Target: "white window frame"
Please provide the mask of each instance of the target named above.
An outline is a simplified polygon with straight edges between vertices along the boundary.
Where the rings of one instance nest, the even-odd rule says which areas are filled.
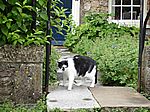
[[[112,8],[116,6],[120,6],[121,8],[121,18],[118,20],[113,20],[113,18],[111,17],[108,19],[112,22],[117,23],[121,25],[131,26],[135,26],[139,27],[140,23],[140,22],[139,18],[138,20],[132,20],[132,18],[133,14],[132,16],[133,11],[133,7],[140,7],[140,5],[133,5],[133,0],[131,0],[131,5],[122,5],[122,0],[121,0],[121,4],[119,5],[113,5],[113,2],[112,4],[113,0],[109,0],[109,8],[108,6],[109,10],[109,13],[112,14]],[[131,19],[122,19],[123,15],[122,17],[122,7],[131,7]],[[144,0],[146,1],[148,0]]]
[[[72,0],[72,13],[73,19],[76,25],[78,26],[80,23],[80,0]]]

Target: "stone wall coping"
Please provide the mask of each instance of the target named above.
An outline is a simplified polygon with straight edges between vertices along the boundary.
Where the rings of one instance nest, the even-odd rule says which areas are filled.
[[[39,63],[44,62],[44,47],[43,45],[39,46],[34,45],[28,46],[24,46],[20,45],[16,46],[8,45],[3,45],[5,46],[1,46],[0,49],[0,62],[3,63],[7,62],[10,63],[8,62],[12,63],[10,62],[16,63],[18,62],[19,64],[19,62],[23,63],[30,62],[35,63]]]

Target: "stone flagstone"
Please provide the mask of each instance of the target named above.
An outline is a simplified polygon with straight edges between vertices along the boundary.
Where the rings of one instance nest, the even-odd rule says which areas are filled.
[[[143,96],[139,93],[134,90],[133,88],[127,87],[107,87],[99,86],[101,87],[91,88],[90,89],[93,95],[98,102],[101,106],[102,107],[149,107],[150,109],[150,101],[148,100]]]
[[[100,108],[99,104],[97,102],[92,95],[88,88],[84,86],[76,87],[75,87],[70,91],[67,90],[67,87],[63,87],[59,86],[56,90],[50,92],[47,97],[47,106],[48,110],[50,110],[55,108],[59,108],[65,110],[76,109],[85,108],[87,109]]]

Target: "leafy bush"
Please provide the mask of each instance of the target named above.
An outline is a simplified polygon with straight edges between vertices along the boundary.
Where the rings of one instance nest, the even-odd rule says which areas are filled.
[[[52,48],[52,51],[50,59],[51,59],[50,68],[50,83],[53,83],[57,81],[57,61],[60,57],[60,56],[56,50],[57,49]]]
[[[36,8],[31,6],[31,1],[27,0],[0,0],[0,45],[7,44],[19,45],[23,45],[25,46],[33,44],[35,45],[39,45],[43,44],[48,43],[46,33],[46,24],[48,19],[47,14],[47,0],[40,0],[36,1]],[[67,18],[67,16],[65,14],[66,9],[57,6],[61,3],[60,0],[52,0],[51,11],[51,23],[52,27],[55,27],[59,34],[62,30],[66,30],[61,27],[61,26],[65,26],[67,31],[68,29],[69,31],[69,27],[68,23],[70,19],[71,18]],[[32,29],[32,21],[33,23],[32,15],[33,13],[37,16],[36,21],[36,29]],[[50,36],[51,38],[52,36],[52,30]],[[63,21],[62,19],[63,17]]]
[[[46,112],[47,108],[45,104],[45,103],[44,99],[40,99],[40,100],[36,102],[38,103],[34,106],[29,106],[31,107],[20,105],[16,106],[11,102],[6,102],[0,105],[0,112]]]
[[[71,49],[69,50],[72,50],[78,42],[82,41],[82,38],[87,38],[93,40],[95,40],[96,37],[101,38],[113,38],[117,37],[118,38],[123,36],[124,35],[129,35],[133,37],[137,37],[138,31],[136,27],[130,27],[120,26],[117,24],[113,23],[109,23],[107,20],[107,19],[110,15],[109,14],[101,13],[92,13],[90,14],[85,16],[83,20],[84,20],[84,24],[81,24],[81,25],[74,28],[73,27],[73,31],[68,33],[66,38],[65,45],[67,47]]]
[[[85,16],[84,23],[76,28],[74,30],[72,33],[69,33],[66,39],[65,46],[66,46],[71,50],[76,53],[89,56],[96,60],[98,65],[98,70],[101,72],[102,76],[101,75],[101,80],[104,85],[123,85],[131,86],[135,87],[137,82],[137,68],[138,48],[138,38],[137,40],[138,33],[138,29],[134,27],[130,27],[120,26],[114,23],[108,23],[107,19],[109,15],[107,14],[94,14],[96,13]]]
[[[50,77],[49,84],[53,84],[54,83],[57,81],[57,61],[60,57],[59,53],[58,53],[54,47],[52,46],[50,60],[50,68],[49,66],[50,70],[49,73],[50,71]],[[44,61],[45,59],[44,63],[44,67],[42,68],[45,68],[46,63],[45,65],[46,61],[46,56],[45,54]],[[44,70],[43,73],[44,77],[43,75],[44,78],[42,79],[45,79],[45,69],[42,70]],[[44,81],[43,84],[45,84]]]
[[[137,79],[137,66],[138,48],[137,50],[138,43],[137,45],[138,41],[135,39],[130,39],[132,38],[125,36],[127,37],[117,38],[119,39],[114,38],[108,39],[109,38],[99,40],[98,38],[95,42],[95,45],[93,46],[93,50],[91,50],[92,53],[88,55],[90,56],[97,60],[99,70],[102,72],[101,82],[105,85],[120,85],[125,86],[125,85],[129,86],[136,87]],[[98,44],[98,48],[97,46]]]

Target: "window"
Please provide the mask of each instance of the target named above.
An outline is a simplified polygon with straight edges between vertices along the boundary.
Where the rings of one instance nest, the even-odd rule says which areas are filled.
[[[115,15],[112,17],[112,20],[139,20],[140,8],[140,0],[111,0],[111,13]]]

